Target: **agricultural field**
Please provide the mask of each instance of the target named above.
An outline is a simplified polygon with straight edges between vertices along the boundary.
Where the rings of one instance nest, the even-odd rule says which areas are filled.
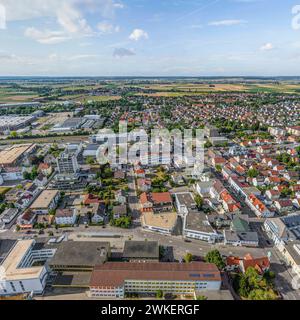
[[[300,84],[281,83],[277,83],[255,84],[256,83],[234,84],[219,83],[215,84],[158,84],[140,87],[146,90],[156,90],[160,92],[148,94],[144,94],[150,96],[176,96],[193,95],[209,93],[238,92],[261,93],[273,93],[296,94],[300,94]]]
[[[38,97],[38,95],[36,95],[31,92],[26,91],[22,91],[7,87],[1,87],[0,85],[0,104],[9,103],[15,103],[30,102]]]
[[[77,103],[85,103],[89,101],[102,102],[116,101],[127,95],[136,96],[163,97],[176,97],[193,96],[217,93],[253,93],[288,94],[296,95],[300,94],[300,81],[296,80],[283,80],[277,81],[273,80],[237,79],[228,79],[208,80],[194,79],[179,81],[174,79],[150,81],[125,79],[120,81],[108,80],[95,80],[86,81],[73,79],[73,80],[46,82],[41,82],[35,81],[25,82],[16,80],[13,82],[0,84],[0,104],[11,103],[15,103],[34,102],[39,101],[43,103],[51,103],[69,101],[73,101]]]

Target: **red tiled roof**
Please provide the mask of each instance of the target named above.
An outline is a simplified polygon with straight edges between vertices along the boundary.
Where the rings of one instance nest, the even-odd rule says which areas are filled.
[[[221,281],[221,276],[217,267],[213,264],[201,262],[193,262],[188,264],[184,263],[137,263],[115,262],[108,262],[95,267],[91,277],[90,286],[93,287],[99,287],[103,286],[114,287],[123,285],[123,284],[126,279],[139,280],[169,280],[174,281],[172,280],[209,281]]]
[[[38,169],[41,170],[46,170],[50,168],[50,165],[46,163],[42,163],[40,164]]]
[[[165,192],[163,193],[151,193],[151,197],[153,202],[156,203],[172,203],[172,199],[170,194],[169,192]]]
[[[84,200],[83,201],[84,205],[87,205],[96,203],[100,203],[100,202],[99,198],[91,194],[88,194],[84,196]]]
[[[140,203],[144,204],[148,202],[148,197],[146,193],[142,193],[140,196]]]
[[[270,267],[270,261],[268,257],[256,258],[254,258],[250,255],[246,255],[243,261],[244,270],[246,270],[250,267],[252,267],[256,269],[259,273],[263,273],[264,271]]]

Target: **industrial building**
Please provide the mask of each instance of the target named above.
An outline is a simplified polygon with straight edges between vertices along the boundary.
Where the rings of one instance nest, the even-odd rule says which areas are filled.
[[[12,131],[16,131],[20,129],[24,128],[29,125],[36,120],[34,116],[1,116],[0,119],[0,133],[4,133]]]

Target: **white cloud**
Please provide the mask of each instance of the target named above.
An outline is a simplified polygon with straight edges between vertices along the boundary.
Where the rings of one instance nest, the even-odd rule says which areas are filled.
[[[97,29],[99,30],[101,34],[109,34],[121,31],[119,26],[116,26],[106,21],[103,21],[97,25]]]
[[[243,20],[238,20],[230,19],[232,20],[227,20],[213,21],[208,24],[211,26],[228,26],[239,25],[247,23],[247,21]]]
[[[263,51],[269,51],[273,49],[274,49],[274,47],[272,43],[266,43],[262,46],[261,46],[260,50]]]
[[[58,23],[62,26],[65,31],[71,33],[83,33],[88,34],[92,33],[92,29],[91,28],[87,23],[87,22],[82,16],[81,12],[69,4],[68,3],[64,3],[60,10],[57,13],[57,19]]]
[[[149,38],[148,33],[141,29],[135,29],[131,34],[129,37],[130,40],[139,41],[139,40],[145,38],[143,39],[147,39]]]
[[[111,0],[46,0],[0,0],[0,4],[5,7],[6,15],[6,21],[30,20],[34,18],[51,18],[56,20],[58,31],[55,31],[47,29],[36,29],[30,26],[25,30],[25,35],[43,44],[51,44],[65,41],[71,38],[95,35],[96,33],[86,19],[92,15],[98,15],[111,18],[114,16],[115,11],[124,7],[122,3]],[[115,31],[117,31],[119,27],[115,27]]]
[[[41,31],[35,28],[31,27],[25,30],[25,36],[34,40],[42,44],[55,44],[63,42],[71,39],[71,37],[60,31],[53,31],[47,30]]]
[[[120,3],[113,0],[0,0],[0,4],[4,6],[6,10],[7,21],[28,20],[33,18],[46,17],[57,17],[59,12],[64,6],[68,6],[81,12],[88,11],[96,13],[99,12],[103,16],[112,16],[116,9],[122,9],[124,6]]]
[[[63,42],[71,39],[71,37],[61,31],[53,31],[47,30],[41,31],[35,28],[31,27],[25,30],[25,36],[30,38],[42,44],[54,44],[61,43]]]
[[[79,55],[75,55],[70,57],[69,56],[67,60],[71,61],[82,60],[86,60],[98,58],[100,57],[99,55],[91,54],[83,54]]]

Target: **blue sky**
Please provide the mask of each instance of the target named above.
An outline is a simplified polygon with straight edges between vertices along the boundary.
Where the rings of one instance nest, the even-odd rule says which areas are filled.
[[[300,9],[294,6],[300,4],[300,0],[73,0],[0,0],[0,75],[99,76],[216,76],[251,75],[255,76],[300,75],[300,19],[297,15]]]

